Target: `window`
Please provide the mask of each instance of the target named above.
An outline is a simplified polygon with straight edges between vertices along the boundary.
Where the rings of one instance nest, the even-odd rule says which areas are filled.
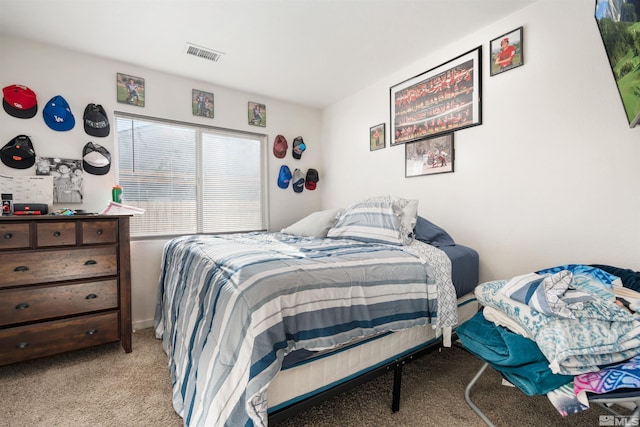
[[[268,224],[266,162],[267,135],[243,132],[154,119],[117,112],[115,116],[116,121],[118,165],[117,175],[118,183],[123,187],[123,203],[146,209],[145,214],[134,216],[131,220],[131,237],[158,236],[204,233],[239,232],[266,229]]]

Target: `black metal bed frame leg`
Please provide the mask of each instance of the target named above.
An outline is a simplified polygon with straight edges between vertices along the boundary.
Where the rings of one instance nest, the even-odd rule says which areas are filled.
[[[392,399],[392,403],[391,408],[394,413],[399,411],[400,407],[400,395],[401,391],[402,371],[402,367],[403,363],[397,363],[394,368],[393,388]]]

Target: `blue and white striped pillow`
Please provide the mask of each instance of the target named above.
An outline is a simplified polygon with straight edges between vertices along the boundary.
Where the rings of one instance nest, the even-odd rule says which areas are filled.
[[[395,212],[393,204],[389,202],[369,201],[364,201],[355,204],[347,208],[338,219],[336,223],[327,233],[327,237],[331,238],[346,239],[350,239],[370,243],[382,243],[394,245],[403,245],[403,241],[401,233],[401,225],[398,213]]]

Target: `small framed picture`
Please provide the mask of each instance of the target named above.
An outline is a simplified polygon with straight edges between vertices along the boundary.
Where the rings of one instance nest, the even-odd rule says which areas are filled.
[[[405,177],[409,177],[442,173],[454,172],[454,156],[453,133],[443,135],[405,144]]]
[[[370,128],[370,151],[378,150],[386,147],[385,132],[385,123],[380,124]]]
[[[522,26],[500,36],[490,41],[490,53],[491,57],[490,66],[490,75],[493,76],[520,66],[524,64],[523,33],[523,28]]]
[[[144,78],[137,77],[121,73],[117,73],[117,102],[141,107],[145,107],[145,82]]]
[[[248,124],[256,126],[266,127],[266,105],[253,102],[248,102]]]
[[[194,89],[192,89],[192,109],[193,115],[198,116],[210,118],[214,118],[214,94],[212,93]]]

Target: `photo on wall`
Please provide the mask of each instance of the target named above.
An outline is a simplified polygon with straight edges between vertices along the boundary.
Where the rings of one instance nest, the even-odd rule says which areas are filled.
[[[253,102],[248,102],[248,124],[256,126],[266,127],[266,105]]]
[[[370,151],[373,151],[385,148],[386,144],[385,137],[385,123],[383,123],[378,125],[371,127],[369,133]]]
[[[214,94],[212,93],[194,89],[192,89],[192,109],[193,115],[198,116],[210,118],[214,118]]]
[[[453,133],[443,135],[405,144],[405,177],[409,177],[450,172],[454,172],[454,156]]]
[[[73,159],[50,158],[37,156],[36,161],[36,175],[45,176],[51,176],[53,179],[53,203],[64,204],[71,204],[82,203],[84,194],[84,179],[82,165],[82,161]]]
[[[490,53],[491,57],[490,70],[490,75],[493,76],[523,65],[524,61],[523,36],[523,27],[521,26],[490,41]]]
[[[145,107],[145,82],[144,78],[137,77],[121,73],[117,73],[117,102],[141,107]]]
[[[390,146],[396,145],[435,136],[482,124],[481,75],[482,45],[426,72],[390,87]]]

